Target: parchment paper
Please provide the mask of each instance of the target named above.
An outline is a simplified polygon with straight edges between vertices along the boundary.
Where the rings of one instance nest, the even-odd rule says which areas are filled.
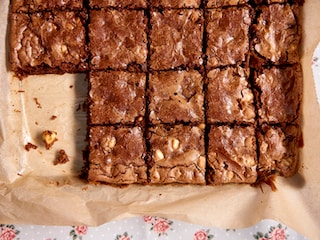
[[[82,224],[94,226],[102,224],[108,221],[140,215],[156,215],[203,225],[228,228],[239,228],[252,225],[262,219],[268,218],[282,222],[310,239],[320,239],[320,176],[319,172],[320,138],[320,111],[317,103],[311,68],[312,53],[320,39],[320,0],[306,0],[303,10],[303,39],[301,51],[304,76],[303,124],[304,146],[301,152],[301,168],[297,175],[290,179],[276,178],[277,192],[272,192],[268,186],[263,186],[263,190],[245,185],[230,185],[214,187],[206,186],[132,186],[122,189],[102,185],[96,186],[78,178],[83,163],[81,151],[85,149],[86,122],[85,113],[80,109],[87,95],[87,83],[84,75],[50,75],[29,77],[21,82],[13,78],[8,71],[8,59],[7,44],[8,28],[7,23],[9,1],[1,1],[0,9],[1,15],[0,57],[1,61],[0,70],[0,217],[0,223],[62,225],[77,225]],[[41,140],[42,130],[55,130],[58,134],[58,140],[51,150],[46,150]],[[53,162],[59,149],[64,149],[71,159],[67,164],[54,166]],[[39,147],[26,152],[23,146],[29,141]],[[52,120],[52,116],[58,117]]]

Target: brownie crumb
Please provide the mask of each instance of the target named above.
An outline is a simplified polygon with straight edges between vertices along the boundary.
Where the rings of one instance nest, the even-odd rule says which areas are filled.
[[[50,120],[54,120],[58,118],[56,117],[58,116],[52,115],[50,119]]]
[[[55,165],[60,164],[64,164],[68,162],[69,162],[69,158],[65,151],[62,149],[61,149],[58,154],[58,156],[55,160],[53,164]]]
[[[36,149],[39,147],[29,142],[25,145],[25,150],[30,151],[30,149]]]
[[[42,107],[39,101],[38,102],[38,98],[34,98],[34,100],[37,106],[37,108],[41,109]]]

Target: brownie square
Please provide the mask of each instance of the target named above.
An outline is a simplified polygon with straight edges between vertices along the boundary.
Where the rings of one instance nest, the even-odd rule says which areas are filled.
[[[138,9],[143,9],[147,8],[147,1],[145,0],[89,0],[89,4],[90,8],[97,9],[111,7],[121,8]]]
[[[209,71],[207,75],[208,79],[208,84],[206,97],[207,109],[207,119],[208,123],[229,123],[233,122],[242,123],[253,123],[256,116],[254,102],[254,95],[250,87],[249,80],[249,69],[245,69],[240,67],[229,67],[225,69],[216,69]]]
[[[272,174],[276,174],[287,177],[292,176],[297,172],[299,161],[299,143],[300,131],[299,127],[293,125],[281,126],[274,126],[263,124],[260,131],[258,133],[259,155],[258,174],[260,178],[268,176]]]
[[[231,7],[229,8],[221,8],[208,10],[206,15],[207,25],[206,29],[207,33],[207,47],[206,54],[208,59],[207,64],[208,67],[217,67],[235,64],[240,64],[246,61],[249,51],[249,29],[252,19],[249,7]]]
[[[214,185],[228,183],[255,183],[257,176],[257,163],[256,142],[255,131],[254,127],[230,126],[211,126],[208,138],[209,138],[207,172],[207,178],[208,184],[212,184]]]
[[[134,69],[143,70],[146,68],[147,48],[147,37],[146,32],[147,24],[147,20],[142,10],[123,10],[103,9],[101,10],[90,10],[89,37],[90,40],[89,47],[91,55],[91,69],[96,70],[103,70],[107,69],[122,70],[133,68]]]
[[[206,5],[207,8],[226,7],[224,6],[234,6],[242,4],[245,4],[249,1],[247,0],[207,0]]]
[[[160,70],[171,69],[180,67],[185,68],[185,67],[194,68],[200,67],[203,63],[202,54],[203,24],[203,13],[199,10],[182,9],[178,10],[151,11],[151,23],[150,38],[151,42],[150,47],[150,67],[154,70]]]
[[[13,72],[23,75],[30,74],[64,73],[67,72],[71,73],[84,71],[88,69],[87,62],[88,55],[86,49],[86,37],[84,24],[85,20],[85,16],[78,12],[62,11],[64,12],[49,12],[37,13],[29,15],[21,13],[11,13],[11,20],[10,45],[10,67]]]
[[[180,183],[205,184],[205,169],[206,163],[204,145],[204,130],[194,126],[187,126],[179,125],[171,126],[157,125],[149,129],[148,136],[151,152],[151,158],[149,162],[149,168],[150,182],[154,184]]]
[[[12,12],[15,12],[26,13],[43,11],[62,10],[67,10],[71,11],[76,10],[83,10],[83,0],[63,0],[65,1],[57,0],[11,0],[11,8]]]
[[[298,122],[300,119],[300,107],[302,99],[302,72],[300,64],[286,67],[273,67],[269,69],[264,69],[260,72],[255,74],[255,85],[256,89],[258,113],[260,122],[271,123],[287,123]]]
[[[89,134],[89,148],[90,152],[89,157],[89,171],[88,180],[91,182],[100,182],[112,184],[122,184],[143,183],[147,183],[147,170],[146,163],[144,159],[146,155],[146,147],[142,129],[138,127],[117,127],[109,126],[107,127],[101,126],[91,127]]]
[[[90,124],[115,124],[119,123],[126,124],[132,124],[143,120],[145,112],[145,91],[146,77],[144,73],[134,73],[119,71],[111,71],[107,72],[91,72],[89,76],[90,85],[89,96],[89,106]]]
[[[151,7],[170,8],[199,8],[201,3],[201,0],[150,0],[150,3]]]
[[[297,21],[298,15],[298,7],[296,6],[291,7],[289,4],[274,4],[266,6],[260,6],[257,10],[258,15],[256,24],[254,24],[253,31],[252,52],[250,60],[252,67],[263,65],[270,65],[291,64],[299,62],[299,55],[298,48],[300,41],[300,28]]]
[[[174,124],[178,122],[191,123],[204,123],[204,113],[203,104],[204,100],[202,88],[203,81],[201,75],[198,71],[192,70],[190,71],[173,71],[159,72],[150,74],[149,83],[149,119],[152,124],[167,123]]]

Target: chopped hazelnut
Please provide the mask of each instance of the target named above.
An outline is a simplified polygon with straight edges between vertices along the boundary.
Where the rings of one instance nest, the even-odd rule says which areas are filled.
[[[58,140],[57,137],[57,132],[48,130],[44,130],[46,131],[43,131],[42,136],[43,141],[45,144],[46,149],[50,149],[54,143],[55,142]]]

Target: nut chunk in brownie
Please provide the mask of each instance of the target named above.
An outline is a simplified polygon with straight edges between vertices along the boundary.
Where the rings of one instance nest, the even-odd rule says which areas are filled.
[[[27,74],[36,74],[59,73],[69,72],[70,73],[79,72],[87,70],[86,33],[85,35],[84,19],[83,15],[78,12],[61,11],[63,12],[52,12],[35,13],[30,15],[15,13],[11,14],[11,26],[10,43],[11,59],[10,57],[11,70],[22,75]]]
[[[207,178],[209,184],[238,183],[255,183],[257,176],[257,163],[256,144],[255,129],[252,127],[246,127],[236,126],[232,127],[228,126],[211,126],[209,134],[208,159]]]
[[[203,83],[201,74],[198,71],[192,70],[190,71],[171,71],[154,73],[150,75],[149,84],[149,112],[150,110],[149,118],[152,124],[165,123],[169,123],[173,124],[177,122],[192,123],[197,123],[204,122],[203,98],[202,85]]]
[[[208,72],[208,87],[206,97],[207,101],[207,117],[208,123],[219,123],[223,122],[228,123],[234,122],[241,123],[253,123],[255,119],[254,95],[249,86],[248,78],[249,70],[238,67],[235,68],[231,67],[224,69],[215,69]]]
[[[105,10],[91,10],[90,13],[89,36],[89,49],[92,56],[91,63],[91,69],[96,70],[112,69],[119,70],[123,70],[130,67],[144,69],[146,64],[147,50],[147,46],[146,25],[147,21],[142,10],[115,10],[109,9]]]
[[[120,127],[118,128],[110,126],[106,127],[98,126],[100,127],[91,127],[89,134],[89,171],[88,180],[91,182],[101,182],[113,184],[120,184],[143,183],[147,182],[147,167],[144,159],[146,155],[146,148],[142,129],[138,127]]]
[[[142,119],[145,113],[145,89],[146,77],[144,73],[134,73],[119,71],[110,71],[108,72],[91,72],[89,76],[90,87],[89,94],[89,114],[91,124],[118,124],[116,123],[130,124]]]
[[[253,31],[253,47],[252,55],[250,60],[252,65],[261,64],[265,65],[268,64],[290,64],[299,62],[299,57],[298,48],[300,40],[300,30],[297,21],[297,10],[296,6],[291,7],[289,4],[273,4],[266,6],[262,6],[257,10],[260,10],[260,14],[258,15],[257,22],[254,26]]]
[[[150,0],[150,4],[152,7],[171,8],[199,8],[200,6],[201,0]]]
[[[299,149],[299,143],[300,131],[298,127],[293,125],[289,125],[285,127],[276,126],[272,126],[264,124],[258,133],[259,153],[258,175],[262,178],[271,174],[278,174],[282,176],[288,177],[294,175],[297,171],[298,167]]]
[[[159,125],[149,129],[148,135],[151,151],[151,158],[149,162],[149,166],[150,182],[155,184],[178,183],[205,184],[205,167],[206,165],[204,147],[204,130],[197,127],[177,125],[171,127],[169,126]]]
[[[150,50],[151,54],[150,59],[150,65],[152,70],[160,70],[171,69],[179,67],[199,67],[203,64],[202,53],[203,20],[203,13],[199,10],[182,9],[180,10],[151,11],[151,23],[150,40],[151,38]]]
[[[299,121],[300,117],[300,108],[302,96],[302,72],[300,64],[286,67],[273,67],[269,69],[263,69],[260,73],[256,73],[255,81],[258,104],[257,105],[260,122],[271,123],[282,123]]]
[[[206,54],[208,58],[207,67],[216,67],[234,64],[240,64],[246,61],[249,50],[249,42],[248,31],[252,20],[249,8],[245,7],[236,8],[236,6],[224,9],[209,9],[206,18],[207,22],[206,32],[207,30],[207,47]]]
[[[21,12],[25,13],[32,12],[46,11],[57,10],[82,10],[83,8],[83,0],[62,0],[64,1],[58,0],[12,0],[11,2],[11,6],[12,12]]]
[[[248,2],[248,0],[207,0],[206,7],[209,8],[221,7],[228,6],[236,6],[242,4],[244,4]]]
[[[92,8],[97,9],[110,7],[123,8],[137,9],[138,8],[146,8],[147,6],[147,0],[89,0],[89,6]]]

